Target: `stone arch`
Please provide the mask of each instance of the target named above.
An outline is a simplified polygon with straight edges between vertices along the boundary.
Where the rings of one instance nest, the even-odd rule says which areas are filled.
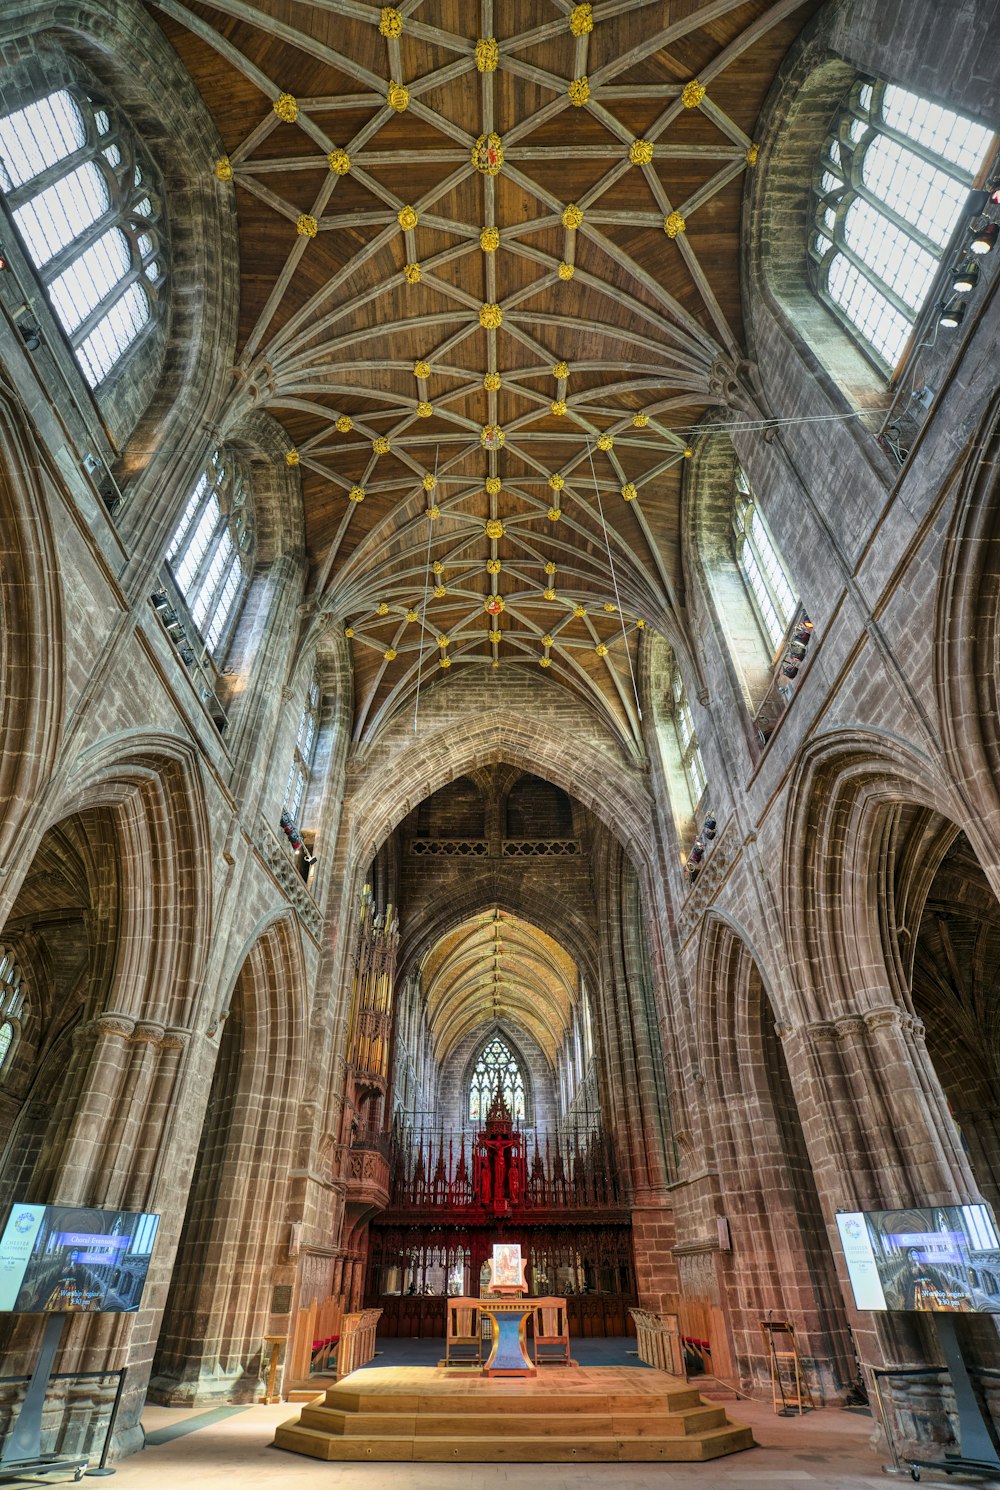
[[[825,1387],[841,1391],[853,1377],[852,1354],[820,1203],[784,1051],[777,1030],[782,1022],[775,1008],[771,986],[743,928],[713,911],[703,922],[697,954],[698,1033],[705,1084],[705,1110],[711,1114],[712,1143],[719,1180],[719,1206],[728,1223],[731,1249],[713,1255],[720,1292],[725,1302],[741,1378],[761,1390],[770,1381],[770,1366],[758,1321],[771,1315],[794,1318],[802,1352],[811,1357]]]
[[[789,941],[790,958],[801,1003],[789,1019],[828,1020],[850,1010],[885,1008],[891,976],[894,1003],[901,996],[893,929],[886,918],[891,912],[891,898],[878,892],[885,886],[892,808],[907,801],[930,808],[954,821],[962,811],[947,783],[938,778],[928,759],[900,737],[861,729],[846,729],[818,737],[802,752],[789,791],[782,850],[785,925],[799,929]]]
[[[300,937],[294,918],[283,912],[259,928],[240,965],[220,1027],[211,1038],[217,1049],[205,1053],[204,1076],[211,1058],[215,1064],[149,1390],[155,1400],[176,1405],[216,1400],[255,1400],[262,1371],[261,1340],[268,1331],[289,1332],[295,1266],[288,1254],[288,1174],[294,1163],[296,1137],[295,1116],[303,1095],[306,978]],[[260,1169],[260,1154],[268,1153],[268,1164]]]
[[[448,784],[448,806],[447,819],[442,821],[441,810],[445,807],[437,793],[423,799],[417,809],[417,835],[430,838],[447,837],[473,839],[482,839],[486,834],[486,800],[481,784],[469,775],[461,775]]]
[[[397,961],[397,980],[400,984],[412,971],[426,950],[480,909],[490,906],[514,914],[542,931],[548,931],[553,921],[560,928],[556,938],[564,946],[588,981],[596,981],[598,964],[594,929],[557,890],[553,890],[546,910],[545,925],[538,905],[528,896],[515,896],[494,883],[493,876],[486,871],[480,881],[473,878],[461,895],[430,907],[428,915],[409,921],[401,937]]]
[[[946,761],[968,804],[968,817],[979,819],[994,843],[1000,841],[1000,675],[995,664],[996,640],[1000,633],[1000,482],[1000,395],[994,395],[962,459],[956,500],[944,546],[936,604],[933,664],[935,689]]]
[[[62,795],[50,815],[50,823],[93,806],[111,810],[119,852],[122,938],[116,961],[114,997],[118,1013],[171,1026],[190,1025],[197,1016],[201,968],[212,931],[207,876],[211,855],[211,837],[196,751],[184,738],[130,729],[102,740],[81,753],[69,774]]]
[[[13,843],[40,796],[54,764],[60,732],[63,701],[63,619],[59,568],[46,509],[52,470],[32,432],[16,393],[5,379],[0,379],[0,656],[0,688],[4,702],[0,757],[0,862],[8,861]]]
[[[907,807],[895,811],[891,836],[895,926],[907,1005],[926,1030],[928,1055],[956,1123],[977,1184],[996,1208],[1000,1203],[1000,1022],[997,999],[997,979],[1000,966],[1000,904],[966,835],[955,823],[926,808]]]
[[[901,808],[936,814],[954,824],[960,809],[950,788],[908,741],[873,731],[846,729],[817,738],[802,754],[790,785],[783,851],[785,882],[782,908],[789,952],[788,1000],[780,1032],[814,1172],[828,1223],[839,1210],[874,1210],[978,1200],[978,1187],[929,1053],[922,1022],[913,1011],[897,938],[894,887],[894,831]],[[853,1325],[862,1360],[926,1361],[935,1349],[912,1315],[866,1315]],[[845,1300],[851,1297],[839,1246],[830,1232]]]
[[[475,717],[463,716],[439,724],[412,740],[405,725],[386,732],[378,746],[353,763],[360,782],[350,801],[352,839],[356,845],[371,845],[370,860],[375,848],[424,797],[479,766],[501,762],[544,777],[581,801],[638,862],[649,863],[653,850],[651,835],[653,804],[644,773],[610,754],[598,741],[512,706],[480,710]],[[378,767],[391,760],[393,798],[386,804],[386,779]]]
[[[56,6],[37,6],[30,0],[19,0],[4,9],[2,35],[28,41],[36,49],[59,50],[78,60],[124,109],[158,168],[165,187],[170,235],[170,320],[165,345],[147,367],[132,363],[129,377],[119,378],[103,412],[120,448],[128,436],[135,456],[126,455],[117,475],[121,485],[135,480],[147,464],[149,450],[181,448],[183,435],[211,413],[219,395],[211,390],[229,387],[226,372],[232,366],[237,306],[234,279],[222,271],[236,262],[237,248],[231,190],[214,181],[214,163],[224,152],[211,119],[190,78],[160,29],[143,13],[129,9],[128,16],[111,0],[86,0],[69,13]],[[128,528],[145,513],[145,503],[129,503]],[[169,489],[162,472],[147,490]],[[216,293],[205,295],[205,285],[216,286]]]
[[[511,838],[536,836],[542,838],[568,838],[573,836],[573,814],[570,796],[563,789],[525,772],[509,788],[504,798],[505,836]],[[540,816],[543,820],[541,828],[528,833],[529,825]]]

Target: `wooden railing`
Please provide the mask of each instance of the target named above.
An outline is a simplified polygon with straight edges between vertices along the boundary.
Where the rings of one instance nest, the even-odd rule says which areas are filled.
[[[344,1315],[341,1322],[341,1334],[336,1356],[336,1375],[338,1380],[374,1359],[377,1325],[383,1311],[379,1308],[369,1308],[356,1313]]]
[[[337,1381],[374,1358],[377,1325],[382,1312],[380,1308],[369,1308],[353,1313],[345,1313],[343,1296],[334,1296],[321,1301],[316,1301],[297,1311],[288,1350],[283,1388],[284,1394],[308,1385],[310,1376],[335,1376]]]
[[[661,1314],[638,1308],[632,1308],[629,1312],[635,1325],[639,1359],[648,1365],[677,1376],[685,1376],[685,1364],[679,1317],[676,1313]]]
[[[683,1295],[664,1295],[661,1300],[665,1310],[678,1316],[683,1348],[699,1359],[705,1374],[724,1379],[730,1379],[735,1376],[725,1315],[721,1307],[705,1299],[688,1297]]]
[[[317,1300],[297,1311],[293,1324],[285,1369],[285,1388],[305,1382],[313,1371],[321,1372],[329,1369],[330,1359],[337,1346],[342,1333],[344,1302],[343,1296],[332,1296],[321,1301]]]

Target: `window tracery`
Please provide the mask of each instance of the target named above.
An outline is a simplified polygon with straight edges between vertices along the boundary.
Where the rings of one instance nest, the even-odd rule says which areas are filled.
[[[160,310],[166,276],[159,211],[151,171],[133,136],[113,108],[94,99],[81,87],[60,88],[0,118],[0,190],[59,322],[90,387],[98,389],[152,323]]]
[[[996,139],[989,129],[905,89],[881,81],[859,80],[853,87],[824,144],[816,170],[813,189],[813,227],[809,248],[811,268],[819,297],[885,373],[892,373],[902,356],[977,175]]]
[[[166,553],[167,562],[193,620],[208,649],[218,661],[222,657],[252,568],[253,528],[247,485],[238,463],[217,449],[193,489]]]
[[[314,671],[309,682],[299,721],[283,806],[283,816],[287,815],[293,822],[297,822],[312,775],[318,741],[321,703],[321,688],[318,674]]]
[[[707,777],[686,691],[679,669],[675,662],[671,677],[671,692],[673,703],[673,722],[681,764],[689,792],[692,812],[696,808],[707,786]]]
[[[8,947],[0,946],[0,1072],[3,1072],[16,1046],[26,1013],[21,969]]]
[[[517,1120],[525,1119],[525,1085],[523,1075],[516,1058],[505,1041],[497,1035],[487,1042],[476,1063],[470,1083],[469,1098],[469,1119],[475,1123],[484,1122],[492,1102],[499,1093],[513,1118]]]
[[[743,470],[737,466],[734,479],[733,527],[737,560],[764,632],[774,653],[779,647],[798,608],[799,603],[782,560],[758,509],[751,488]]]

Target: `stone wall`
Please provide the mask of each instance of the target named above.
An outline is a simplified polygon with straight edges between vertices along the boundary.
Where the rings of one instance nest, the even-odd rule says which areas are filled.
[[[78,412],[68,379],[28,355],[0,287],[0,579],[3,589],[0,899],[5,941],[18,946],[33,1023],[0,1078],[6,1196],[158,1210],[164,1218],[142,1311],[108,1326],[74,1319],[61,1369],[130,1368],[119,1447],[138,1446],[138,1413],[155,1358],[156,1394],[175,1403],[254,1398],[260,1390],[262,1334],[286,1332],[297,1300],[359,1283],[362,1252],[344,1161],[346,1062],[359,894],[377,854],[404,912],[398,974],[410,979],[432,939],[466,915],[499,905],[536,919],[575,958],[592,1001],[596,1087],[635,1196],[634,1233],[640,1297],[716,1294],[726,1309],[740,1378],[759,1387],[765,1368],[758,1321],[767,1312],[792,1316],[828,1393],[850,1384],[855,1363],[926,1364],[937,1347],[915,1315],[873,1320],[854,1311],[836,1236],[836,1210],[976,1199],[1000,1174],[996,1114],[985,1113],[966,1149],[949,1108],[968,1051],[989,1091],[993,983],[963,983],[932,923],[974,901],[977,925],[992,924],[1000,882],[996,536],[1000,531],[995,282],[986,277],[975,315],[936,365],[934,401],[902,466],[877,445],[868,413],[885,401],[830,324],[798,317],[788,249],[767,236],[800,226],[781,206],[794,124],[818,128],[820,106],[800,89],[817,67],[873,70],[989,118],[994,80],[985,73],[1000,7],[986,0],[949,15],[929,0],[899,7],[832,0],[790,56],[761,121],[761,158],[746,200],[746,346],[773,428],[750,427],[735,409],[729,434],[816,628],[808,669],[763,751],[747,723],[761,683],[744,610],[732,641],[731,568],[720,567],[718,491],[700,509],[699,474],[714,454],[700,443],[685,493],[686,636],[676,636],[720,830],[693,885],[684,877],[661,740],[666,639],[645,632],[640,657],[646,748],[629,752],[576,697],[533,674],[471,667],[422,693],[420,725],[390,720],[364,750],[350,746],[352,686],[346,642],[305,595],[300,491],[273,423],[224,413],[234,350],[234,246],[229,189],[211,181],[212,129],[188,83],[145,100],[138,80],[123,101],[150,128],[167,187],[178,275],[164,375],[114,467],[128,500],[112,521],[84,456],[115,462],[114,442]],[[258,468],[266,544],[239,631],[223,732],[148,601],[168,537],[206,452],[207,430],[245,446]],[[483,789],[496,773],[521,792],[517,821],[579,838],[581,856],[420,865],[405,846],[416,831],[502,838],[501,797]],[[5,7],[2,23],[8,58],[46,18],[87,57],[111,38],[135,62],[151,23],[129,0]],[[305,683],[317,660],[324,685],[323,730],[304,820],[319,858],[306,887],[276,827]],[[5,1371],[23,1370],[38,1341],[34,1322],[5,1326]],[[969,1328],[968,1348],[996,1362],[995,1329]],[[960,831],[974,870],[939,872]],[[898,1431],[913,1437],[919,1417],[900,1411]]]

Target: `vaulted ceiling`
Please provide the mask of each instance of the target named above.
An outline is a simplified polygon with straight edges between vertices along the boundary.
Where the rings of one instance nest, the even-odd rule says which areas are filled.
[[[581,695],[629,745],[639,734],[633,675],[640,631],[684,610],[679,544],[680,487],[693,429],[742,355],[738,248],[743,175],[756,164],[755,122],[778,65],[817,0],[599,0],[591,6],[553,0],[408,0],[397,9],[344,0],[148,1],[213,113],[227,153],[216,168],[220,191],[234,193],[241,241],[241,325],[231,411],[263,406],[283,423],[304,490],[312,600],[335,616],[353,640],[358,740],[433,681],[442,686],[462,668],[528,667]]]
[[[579,998],[579,976],[574,962],[552,937],[514,915],[497,909],[472,917],[440,940],[424,959],[421,973],[435,1058],[442,1066],[452,1050],[471,1030],[488,1028],[491,1024],[528,1031],[553,1067]]]

